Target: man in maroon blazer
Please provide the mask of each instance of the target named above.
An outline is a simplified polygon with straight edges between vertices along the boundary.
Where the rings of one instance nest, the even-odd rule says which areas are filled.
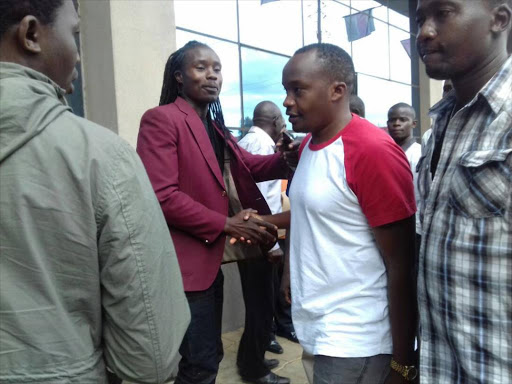
[[[253,218],[246,220],[247,212],[233,210],[232,193],[234,189],[242,209],[252,208],[263,214],[271,213],[256,184],[261,181],[287,178],[288,168],[281,154],[265,156],[253,155],[239,147],[224,125],[218,96],[222,85],[221,64],[215,52],[202,43],[190,42],[169,57],[166,68],[160,106],[146,112],[141,121],[137,150],[145,166],[172,235],[192,316],[191,323],[180,349],[182,357],[176,384],[211,384],[215,382],[219,362],[222,358],[221,324],[223,293],[223,276],[220,268],[226,242],[226,235],[255,244],[275,243],[275,235],[268,232],[274,230],[274,226]],[[247,373],[246,380],[253,383],[282,384],[290,381],[273,374],[266,366],[257,372]],[[235,188],[228,189],[225,181],[227,166],[231,173]],[[259,358],[263,365],[264,348]]]

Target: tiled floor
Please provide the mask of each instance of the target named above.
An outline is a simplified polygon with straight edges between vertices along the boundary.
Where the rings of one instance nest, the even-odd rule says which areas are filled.
[[[280,362],[279,366],[272,371],[276,374],[290,378],[292,384],[307,384],[308,382],[301,362],[302,350],[299,344],[291,342],[288,340],[280,337],[276,337],[284,350],[283,354],[279,355],[267,352],[266,358],[277,358]],[[239,342],[243,329],[223,334],[224,354],[224,358],[221,363],[216,383],[221,384],[234,384],[243,383],[237,372],[236,361],[236,356]]]
[[[302,349],[300,345],[283,338],[276,337],[283,348],[284,353],[279,355],[268,352],[266,354],[266,358],[277,358],[280,362],[279,366],[272,371],[276,374],[290,378],[292,384],[308,384],[301,360],[302,353]],[[236,359],[239,341],[243,332],[243,328],[235,331],[223,334],[224,356],[223,361],[221,362],[219,371],[216,382],[218,384],[238,384],[243,382],[237,372]],[[130,384],[125,381],[124,384]]]

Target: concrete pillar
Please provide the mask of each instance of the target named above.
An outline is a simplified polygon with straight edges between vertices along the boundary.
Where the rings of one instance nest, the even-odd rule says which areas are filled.
[[[90,0],[79,0],[81,23],[82,62],[84,82],[84,100],[85,114],[87,118],[111,129],[135,146],[141,116],[148,109],[158,105],[165,64],[169,55],[176,49],[176,35],[173,0],[104,0],[100,1]]]
[[[419,89],[420,107],[418,119],[420,121],[421,131],[421,135],[431,127],[431,122],[428,115],[429,109],[441,99],[442,95],[442,91],[443,81],[440,81],[431,79],[427,76],[423,62],[419,61]]]

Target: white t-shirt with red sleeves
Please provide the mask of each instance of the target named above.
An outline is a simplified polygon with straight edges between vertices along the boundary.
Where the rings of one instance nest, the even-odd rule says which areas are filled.
[[[309,353],[334,357],[363,357],[392,353],[392,344],[388,306],[386,269],[373,235],[372,228],[404,219],[413,215],[416,209],[411,169],[403,151],[393,141],[389,135],[358,116],[354,115],[351,122],[337,135],[328,142],[317,145],[312,144],[310,134],[304,139],[300,159],[290,189],[291,215],[291,243],[290,262],[293,323],[302,346]]]

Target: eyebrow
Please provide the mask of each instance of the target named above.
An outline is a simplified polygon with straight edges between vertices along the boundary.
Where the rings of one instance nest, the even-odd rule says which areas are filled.
[[[451,0],[433,0],[428,6],[429,9],[436,8],[436,10],[439,6],[444,5],[452,5],[450,6],[458,7],[459,4]],[[424,7],[419,6],[417,10],[417,13],[423,15],[427,7],[423,6]]]
[[[210,62],[209,60],[205,59],[199,59],[193,62],[196,64],[209,64]],[[213,65],[217,65],[222,66],[222,65],[219,61],[215,61],[214,60]]]
[[[287,83],[289,86],[304,85],[303,81],[299,79],[294,79],[292,80]],[[284,82],[283,85],[284,87]]]

